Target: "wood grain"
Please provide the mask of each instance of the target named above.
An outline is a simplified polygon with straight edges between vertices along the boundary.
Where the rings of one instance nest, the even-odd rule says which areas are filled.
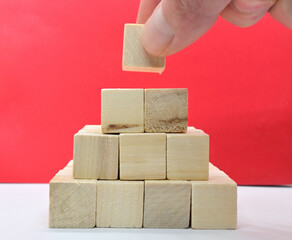
[[[73,178],[72,173],[72,167],[68,166],[56,174],[49,184],[49,228],[91,228],[95,226],[95,219],[96,197],[96,180],[84,180],[86,179],[78,180]]]
[[[74,178],[89,179],[118,179],[118,158],[119,140],[119,136],[117,135],[102,134],[100,131],[101,127],[97,125],[93,125],[89,126],[86,126],[77,133],[74,137],[73,169],[73,174]]]
[[[198,130],[193,127],[189,127],[187,133],[181,134],[167,134],[167,179],[178,180],[208,180],[209,170],[209,135],[205,133],[202,130]]]
[[[134,132],[144,132],[144,89],[102,89],[101,94],[101,125],[103,133],[111,133]]]
[[[146,51],[142,45],[141,38],[142,33],[144,25],[142,24],[125,24],[124,31],[123,53],[122,68],[125,72],[126,71],[151,72],[162,73],[165,67],[165,57],[158,57],[151,55]]]
[[[192,181],[192,215],[191,220],[192,228],[203,229],[235,229],[237,225],[237,184],[224,173],[218,169],[214,167],[210,166],[210,177],[208,181]]]
[[[144,181],[97,181],[97,198],[96,221],[96,227],[101,227],[139,228],[142,227],[143,214],[144,192]]]
[[[188,124],[188,89],[173,89],[145,89],[145,132],[164,132],[168,133],[175,132],[186,132]]]
[[[187,181],[175,181],[167,180],[157,181],[145,180],[145,192],[144,215],[144,221],[143,226],[146,228],[188,228],[190,221],[190,207],[191,187],[191,183]]]
[[[132,134],[120,134],[120,179],[127,180],[133,180],[156,179],[166,179],[166,134],[160,133],[149,133],[151,134],[143,133],[136,133]]]

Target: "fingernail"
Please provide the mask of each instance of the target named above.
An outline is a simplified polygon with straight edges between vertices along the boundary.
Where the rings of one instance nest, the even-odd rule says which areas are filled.
[[[164,55],[165,50],[172,40],[174,36],[174,32],[168,24],[163,14],[161,6],[158,6],[146,23],[145,23],[143,32],[142,37],[142,43],[144,47],[149,53],[153,55],[160,56]]]

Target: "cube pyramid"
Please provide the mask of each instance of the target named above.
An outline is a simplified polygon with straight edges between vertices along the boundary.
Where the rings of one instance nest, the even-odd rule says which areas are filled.
[[[73,160],[53,177],[49,185],[50,196],[49,217],[49,228],[90,228],[94,227],[103,228],[107,227],[120,228],[180,228],[207,229],[235,229],[237,225],[237,184],[227,174],[220,170],[209,162],[209,135],[202,130],[188,125],[188,89],[101,89],[101,125],[86,125],[74,135]]]

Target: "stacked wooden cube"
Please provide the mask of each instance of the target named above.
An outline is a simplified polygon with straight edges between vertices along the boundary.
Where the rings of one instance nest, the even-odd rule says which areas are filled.
[[[197,229],[235,229],[237,222],[237,184],[225,174],[209,162],[209,135],[200,130],[193,127],[188,127],[188,89],[102,89],[101,94],[101,125],[87,125],[74,135],[74,149],[73,160],[50,181],[49,226],[55,228],[81,228],[104,227],[139,228],[186,228],[191,227]]]

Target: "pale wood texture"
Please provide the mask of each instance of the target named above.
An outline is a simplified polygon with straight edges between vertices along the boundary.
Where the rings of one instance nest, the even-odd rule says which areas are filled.
[[[237,225],[237,184],[224,173],[214,166],[210,165],[210,176],[208,181],[192,181],[192,213],[191,222],[192,228],[203,229],[235,229]]]
[[[65,168],[72,168],[73,166],[73,160],[70,160]]]
[[[109,227],[138,228],[142,227],[143,214],[144,188],[144,181],[97,181],[97,198],[96,221],[96,227]]]
[[[209,162],[209,175],[213,177],[213,178],[219,176],[226,176],[226,173],[225,173],[217,167],[213,165],[213,164]]]
[[[190,221],[190,213],[191,183],[187,181],[175,181],[167,180],[157,181],[145,180],[145,191],[144,214],[144,221],[143,226],[146,228],[188,228]]]
[[[188,89],[177,89],[145,89],[145,132],[186,132],[188,124]]]
[[[91,228],[95,226],[95,219],[96,197],[96,180],[77,180],[72,177],[72,163],[68,163],[70,164],[62,170],[58,172],[50,182],[49,185],[49,228]]]
[[[67,175],[72,176],[73,170],[73,160],[70,160],[68,164],[61,170],[56,174],[58,175]]]
[[[94,133],[99,133],[103,132],[101,130],[101,125],[86,125],[80,130],[79,131],[79,132]]]
[[[162,133],[143,133],[139,134],[120,134],[120,179],[127,180],[159,179],[166,179],[166,134]]]
[[[110,133],[133,132],[144,132],[144,89],[102,89],[101,94],[101,124],[103,133]]]
[[[76,134],[75,134],[74,138],[73,169],[74,169],[73,174],[74,178],[93,179],[118,179],[118,162],[119,140],[119,136],[117,135],[102,134],[100,125],[87,125]]]
[[[208,180],[209,170],[209,135],[205,133],[201,130],[196,129],[193,127],[189,127],[187,133],[181,134],[167,134],[167,179],[178,180]]]
[[[151,72],[162,73],[165,67],[165,57],[158,57],[151,55],[146,51],[142,45],[141,39],[141,35],[143,30],[144,24],[125,24],[124,31],[123,53],[122,68],[125,72],[126,71]]]

